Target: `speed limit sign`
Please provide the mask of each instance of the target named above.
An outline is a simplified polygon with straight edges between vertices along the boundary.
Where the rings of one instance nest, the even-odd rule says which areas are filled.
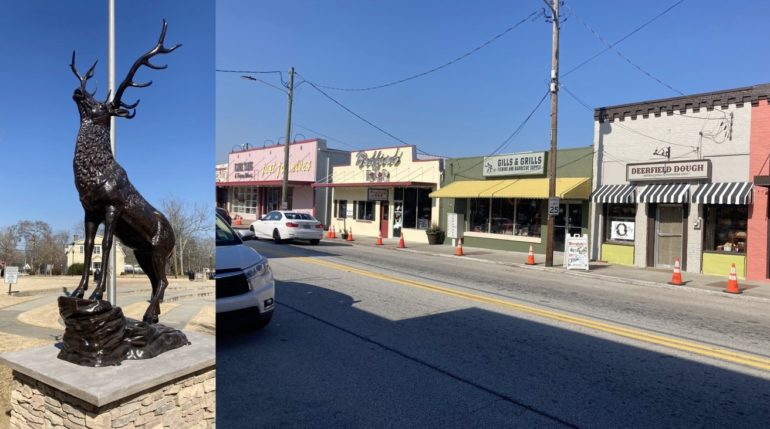
[[[549,216],[558,216],[559,212],[560,199],[557,197],[550,197],[548,201],[548,212]]]

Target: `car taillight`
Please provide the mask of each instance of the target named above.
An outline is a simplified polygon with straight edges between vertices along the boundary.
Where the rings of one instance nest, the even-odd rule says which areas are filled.
[[[288,223],[287,221],[286,226],[291,228],[295,228],[299,226],[297,223],[289,222]]]
[[[324,225],[320,223],[315,226],[317,228],[323,229],[324,227]]]

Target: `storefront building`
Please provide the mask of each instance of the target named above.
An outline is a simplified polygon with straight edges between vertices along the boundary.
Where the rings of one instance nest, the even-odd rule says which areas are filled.
[[[770,155],[770,110],[767,104],[770,85],[758,86],[595,109],[595,151],[592,229],[596,233],[591,237],[592,257],[612,263],[632,266],[671,269],[678,258],[682,271],[727,276],[733,263],[739,278],[758,280],[770,278],[767,253],[769,235],[767,185],[762,185],[762,177],[770,177],[768,162]]]
[[[281,144],[260,148],[255,148],[230,152],[226,172],[218,171],[216,184],[217,188],[217,203],[228,210],[233,218],[237,216],[242,218],[244,224],[249,224],[269,211],[281,209],[285,146]],[[312,214],[323,222],[327,219],[331,202],[329,194],[314,190],[311,185],[318,181],[325,181],[334,166],[349,163],[350,152],[327,148],[324,139],[312,139],[303,141],[294,142],[289,146],[288,209]]]
[[[462,215],[464,244],[476,247],[525,252],[532,246],[535,253],[545,253],[547,230],[549,186],[547,151],[541,151],[482,157],[447,159],[443,187],[429,196],[441,201],[441,226],[446,232],[450,213]],[[589,216],[593,152],[592,147],[557,150],[556,195],[559,199],[559,211],[554,224],[554,251],[563,251],[566,235],[587,234]]]
[[[380,233],[383,238],[400,237],[402,233],[406,242],[427,242],[426,229],[433,223],[437,223],[439,208],[428,195],[439,187],[443,168],[443,159],[418,155],[414,146],[400,146],[351,152],[349,165],[334,167],[330,182],[312,185],[318,190],[333,189],[332,225],[338,233],[343,230],[352,231],[354,236],[377,237]]]

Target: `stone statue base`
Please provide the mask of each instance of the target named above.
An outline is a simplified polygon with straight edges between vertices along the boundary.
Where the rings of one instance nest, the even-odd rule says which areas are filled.
[[[62,341],[63,345],[58,358],[81,366],[98,367],[118,365],[124,360],[150,359],[170,350],[190,344],[185,334],[178,330],[157,324],[152,324],[126,319],[119,307],[113,307],[109,302],[101,300],[92,301],[84,299],[63,296],[58,298],[59,312],[65,324],[65,330]]]

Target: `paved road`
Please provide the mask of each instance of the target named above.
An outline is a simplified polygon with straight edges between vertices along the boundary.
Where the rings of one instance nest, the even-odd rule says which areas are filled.
[[[276,316],[264,332],[217,333],[218,427],[244,427],[259,421],[260,426],[329,427],[661,427],[722,426],[763,427],[770,421],[770,315],[768,303],[729,300],[713,295],[615,284],[561,274],[534,272],[467,261],[371,248],[336,246],[275,245],[261,241],[252,244],[269,257],[278,282]]]

